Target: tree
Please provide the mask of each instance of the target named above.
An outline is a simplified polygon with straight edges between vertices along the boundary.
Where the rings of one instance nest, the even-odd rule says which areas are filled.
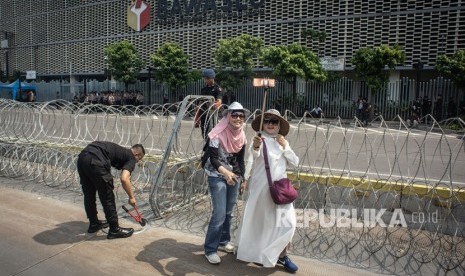
[[[286,46],[270,46],[265,48],[261,58],[265,66],[273,68],[273,75],[279,79],[286,81],[294,81],[298,77],[308,80],[315,80],[322,81],[326,80],[326,74],[321,65],[319,59],[315,53],[306,47],[296,43]]]
[[[383,89],[388,81],[388,71],[384,68],[394,69],[396,65],[404,63],[405,59],[405,53],[397,44],[392,48],[386,45],[381,45],[380,47],[372,48],[361,48],[355,52],[351,62],[355,67],[355,71],[358,76],[364,80],[373,94],[377,91]]]
[[[296,92],[296,82],[298,77],[302,78],[308,81],[309,80],[326,81],[326,73],[323,69],[319,60],[319,59],[315,53],[306,47],[296,43],[290,45],[272,46],[266,47],[263,51],[261,58],[265,66],[273,68],[273,75],[280,80],[291,82],[293,84],[292,95],[288,102],[294,109],[296,106],[297,97]]]
[[[126,90],[127,92],[129,83],[135,82],[140,71],[144,65],[144,62],[142,61],[133,44],[126,40],[107,45],[104,49],[104,53],[108,60],[109,71],[116,80],[124,82]]]
[[[457,87],[461,89],[465,88],[465,50],[461,49],[456,52],[451,56],[443,55],[438,56],[436,64],[436,68],[440,73],[454,81],[454,83]]]
[[[176,87],[183,86],[199,77],[199,74],[189,71],[189,57],[178,44],[169,42],[167,42],[157,49],[155,53],[151,54],[150,58],[152,65],[156,68],[155,73],[155,77],[162,82],[168,85],[173,94],[176,92]]]
[[[218,79],[221,83],[221,85],[227,92],[232,89],[239,87],[245,78],[250,78],[253,73],[252,69],[254,68],[254,59],[257,59],[260,53],[264,43],[262,39],[246,34],[241,34],[240,36],[227,39],[221,39],[218,44],[218,48],[214,52],[215,63],[220,67],[220,71],[218,75]]]

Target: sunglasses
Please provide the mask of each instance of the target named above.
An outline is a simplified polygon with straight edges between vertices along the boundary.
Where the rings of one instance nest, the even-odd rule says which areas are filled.
[[[279,119],[264,119],[264,124],[269,124],[278,125],[279,123]]]
[[[237,118],[244,119],[245,117],[246,116],[242,113],[231,113],[231,117],[234,119],[239,119]]]

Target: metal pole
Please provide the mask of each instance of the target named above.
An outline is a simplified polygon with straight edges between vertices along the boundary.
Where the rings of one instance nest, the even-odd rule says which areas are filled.
[[[419,60],[417,63],[413,65],[416,70],[416,85],[415,94],[415,98],[416,100],[419,96],[420,79],[421,75],[421,71],[423,68],[423,62],[422,64]]]
[[[105,64],[106,67],[105,74],[107,85],[107,92],[111,91],[110,90],[109,77],[109,68],[108,57],[106,56],[104,56]]]
[[[261,135],[261,133],[263,125],[264,116],[266,101],[268,89],[269,88],[265,87],[264,96],[262,106],[260,122],[259,135],[260,137]]]
[[[152,103],[151,90],[151,80],[152,74],[151,76],[152,69],[153,68],[149,66],[147,69],[148,69],[149,76],[148,81],[149,82],[148,89],[148,98],[150,99],[150,103]]]
[[[5,71],[6,77],[8,80],[9,76],[9,48],[8,50],[9,45],[6,45],[8,47],[6,47],[4,52],[5,66]],[[4,32],[4,38],[8,43],[9,44],[9,36],[8,32]]]
[[[162,216],[166,211],[166,207],[160,204],[155,195],[157,192],[163,181],[165,181],[164,176],[172,150],[175,149],[175,144],[177,141],[182,121],[187,111],[188,104],[191,100],[204,99],[208,100],[212,104],[215,100],[213,96],[205,96],[187,95],[184,99],[176,116],[172,129],[170,136],[168,139],[164,153],[163,158],[159,164],[157,172],[153,179],[152,184],[150,188],[150,194],[149,201],[153,212],[156,218],[162,218]],[[218,112],[215,112],[213,116],[217,116]]]

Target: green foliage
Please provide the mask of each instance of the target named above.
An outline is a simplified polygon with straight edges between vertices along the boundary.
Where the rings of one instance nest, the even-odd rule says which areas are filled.
[[[450,124],[448,127],[449,129],[457,131],[463,131],[463,127],[462,127],[458,124]]]
[[[456,52],[451,56],[443,55],[438,56],[436,64],[436,68],[440,73],[449,78],[453,80],[457,87],[461,88],[465,88],[465,50],[461,49]]]
[[[327,33],[325,32],[315,30],[311,29],[306,29],[308,30],[303,30],[301,33],[304,38],[310,37],[312,40],[318,40],[319,42],[323,42],[325,41],[327,37]]]
[[[299,77],[307,80],[326,81],[327,76],[320,63],[319,59],[315,53],[306,47],[297,43],[289,45],[273,46],[266,47],[263,51],[261,58],[265,66],[273,68],[273,76],[279,80],[291,82],[293,85],[292,93],[280,99],[284,105],[287,105],[293,112],[297,112],[300,107],[301,109],[302,101],[296,91],[296,78]]]
[[[245,78],[250,78],[250,74],[247,73],[243,71],[220,70],[219,70],[217,74],[216,79],[221,85],[221,87],[227,91],[229,91],[238,87],[243,84]]]
[[[327,76],[326,81],[329,82],[336,81],[342,79],[343,76],[342,76],[341,72],[333,71],[327,71],[326,74]]]
[[[162,82],[167,84],[170,88],[170,90],[175,92],[177,86],[183,86],[199,77],[197,71],[197,75],[189,71],[189,57],[178,44],[169,42],[162,45],[156,52],[150,55],[151,64],[156,68],[155,73],[155,77]]]
[[[273,75],[277,78],[282,80],[291,81],[295,80],[296,76],[308,80],[315,80],[322,81],[326,80],[326,74],[321,65],[319,59],[315,53],[306,47],[296,43],[287,46],[283,45],[279,46],[271,46],[264,49],[261,57],[264,65],[273,68]]]
[[[127,88],[128,83],[132,83],[136,81],[138,75],[144,64],[132,43],[126,40],[107,45],[104,49],[104,54],[108,59],[109,69],[112,75],[116,80],[121,81],[125,83]]]
[[[355,52],[351,62],[356,68],[354,69],[358,76],[365,80],[366,83],[373,93],[384,88],[388,80],[388,71],[384,70],[387,67],[392,70],[396,65],[404,63],[405,59],[405,53],[397,44],[392,48],[386,45],[381,45],[380,47],[372,48],[361,48]]]
[[[227,39],[221,39],[218,43],[218,47],[214,52],[215,63],[221,68],[217,78],[221,83],[222,87],[228,90],[238,87],[244,78],[249,78],[252,74],[252,70],[254,67],[254,59],[258,58],[264,43],[262,39],[246,34],[242,34],[239,36]]]
[[[199,70],[192,70],[191,73],[192,81],[196,81],[202,79],[202,72]]]

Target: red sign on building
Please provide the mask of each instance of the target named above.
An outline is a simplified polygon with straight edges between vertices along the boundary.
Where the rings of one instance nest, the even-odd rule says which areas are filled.
[[[142,0],[136,0],[132,2],[132,4],[128,7],[127,14],[127,25],[136,31],[139,32],[145,28],[150,22],[150,6],[146,1]]]

